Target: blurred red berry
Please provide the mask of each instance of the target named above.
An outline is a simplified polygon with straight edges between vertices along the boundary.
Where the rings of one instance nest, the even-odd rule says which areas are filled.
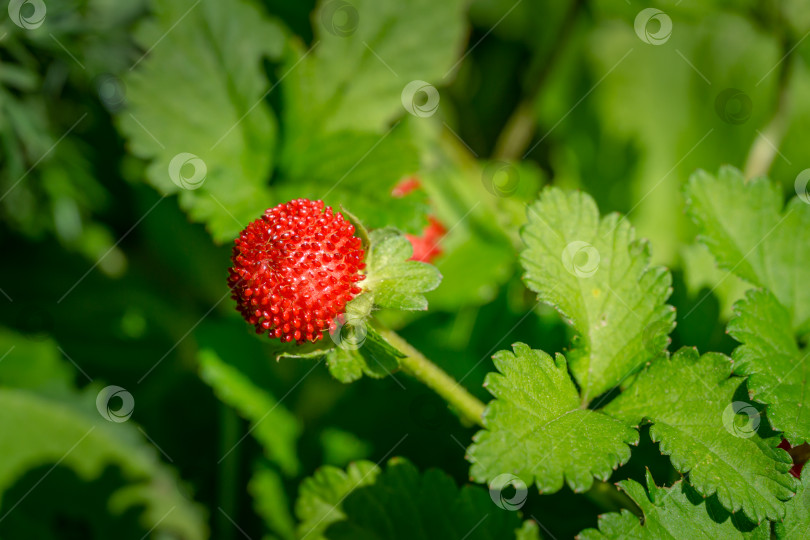
[[[778,446],[778,447],[788,451],[792,458],[794,463],[793,467],[790,469],[790,473],[796,478],[800,478],[802,469],[804,465],[810,457],[810,445],[804,443],[795,447],[791,447],[790,443],[784,438]]]
[[[396,198],[400,198],[404,197],[408,194],[421,187],[420,181],[415,177],[409,177],[400,181],[392,190],[391,195]]]
[[[345,311],[345,304],[361,292],[356,283],[365,277],[360,273],[365,267],[361,240],[354,236],[354,226],[319,200],[297,199],[267,210],[261,218],[250,223],[235,240],[228,282],[240,313],[260,333],[267,333],[270,338],[280,338],[282,342],[313,342],[323,338],[323,332],[335,326],[334,319]]]
[[[407,239],[410,241],[413,247],[413,255],[410,259],[425,262],[431,262],[436,258],[443,253],[439,245],[440,240],[443,238],[447,231],[441,222],[433,216],[428,216],[429,224],[425,227],[421,236],[417,236],[406,234]]]

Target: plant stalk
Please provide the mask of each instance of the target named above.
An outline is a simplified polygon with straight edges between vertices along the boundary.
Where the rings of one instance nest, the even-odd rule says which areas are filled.
[[[381,329],[380,334],[392,345],[406,356],[400,359],[400,364],[403,371],[417,379],[433,390],[458,412],[461,417],[473,424],[483,427],[482,417],[485,405],[470,393],[458,382],[427,358],[404,339],[393,331]]]

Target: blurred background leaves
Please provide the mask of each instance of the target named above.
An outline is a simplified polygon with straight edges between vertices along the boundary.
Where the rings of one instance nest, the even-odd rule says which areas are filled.
[[[768,173],[792,196],[795,176],[807,166],[805,135],[810,127],[810,7],[801,0],[611,2],[602,0],[332,1],[321,2],[179,0],[126,2],[50,0],[37,27],[33,1],[20,8],[30,27],[3,15],[0,27],[0,235],[3,257],[0,272],[0,376],[1,536],[6,537],[124,537],[154,533],[181,538],[237,538],[236,523],[251,536],[296,537],[292,506],[300,481],[325,463],[342,469],[355,460],[406,456],[420,470],[440,467],[460,485],[468,480],[463,450],[472,434],[429,391],[400,374],[343,386],[321,366],[296,360],[274,363],[271,343],[253,337],[231,307],[225,280],[230,239],[263,209],[295,197],[321,198],[350,210],[372,228],[392,225],[418,236],[433,215],[446,228],[435,263],[445,278],[428,296],[430,312],[378,315],[481,398],[492,354],[516,341],[559,352],[570,339],[556,312],[538,304],[519,279],[516,258],[525,206],[544,183],[588,191],[603,210],[627,213],[640,235],[651,240],[654,261],[672,268],[678,319],[671,350],[683,344],[729,353],[734,343],[722,331],[744,287],[737,278],[717,269],[684,213],[683,186],[692,171],[732,164],[752,175]],[[597,506],[580,494],[564,491],[552,497],[531,493],[524,510],[559,538],[596,525]],[[126,388],[136,403],[130,421],[110,424],[94,410],[95,395],[107,384]],[[660,8],[672,20],[672,32],[660,46],[644,42],[633,28],[641,9]],[[651,463],[658,482],[676,477],[645,432],[634,454]],[[182,186],[200,165],[185,158],[173,175],[169,165],[182,152],[198,157],[205,169],[201,186]],[[414,79],[438,89],[438,107],[426,111],[429,94],[402,95]],[[420,187],[400,199],[390,192],[407,177],[417,177]],[[642,482],[645,472],[632,460],[615,474]]]

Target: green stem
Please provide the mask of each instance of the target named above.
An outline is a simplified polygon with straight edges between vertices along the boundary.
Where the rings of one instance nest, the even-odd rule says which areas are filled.
[[[750,178],[767,175],[778,152],[778,148],[787,130],[790,120],[790,100],[789,91],[793,70],[793,59],[794,41],[788,37],[784,29],[785,21],[780,17],[780,26],[782,30],[782,48],[784,55],[780,65],[777,86],[778,92],[777,99],[771,119],[754,141],[749,151],[744,168],[745,177]]]
[[[404,339],[393,331],[381,329],[380,334],[392,345],[406,356],[399,360],[402,370],[422,382],[444,399],[459,413],[462,418],[476,425],[483,427],[482,417],[485,405],[470,393],[454,379],[427,358]]]

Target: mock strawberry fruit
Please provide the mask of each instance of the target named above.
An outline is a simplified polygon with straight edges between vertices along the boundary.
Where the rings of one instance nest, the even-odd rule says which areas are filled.
[[[429,214],[428,218],[429,224],[425,227],[421,236],[417,236],[406,234],[407,239],[410,241],[413,247],[413,255],[410,259],[430,263],[443,252],[439,246],[439,242],[447,232],[446,227],[435,217]]]
[[[365,267],[362,241],[354,235],[354,226],[319,200],[297,199],[267,210],[261,218],[250,223],[235,240],[228,282],[240,313],[260,333],[267,333],[270,338],[280,338],[282,342],[313,342],[323,338],[323,331],[335,327],[335,318],[344,312],[346,304],[362,291],[356,284],[364,278],[361,272]]]
[[[396,198],[401,198],[418,189],[422,186],[418,178],[414,177],[409,177],[400,181],[392,190],[391,195]]]

